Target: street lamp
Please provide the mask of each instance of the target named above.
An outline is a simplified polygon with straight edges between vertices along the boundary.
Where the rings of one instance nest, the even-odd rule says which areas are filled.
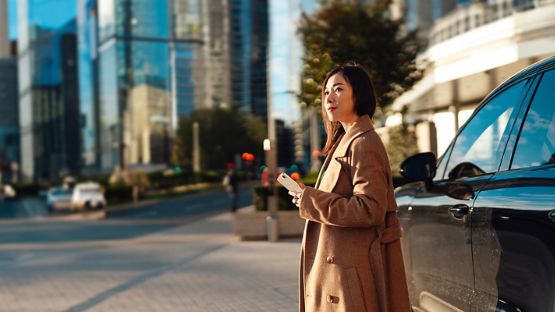
[[[276,173],[276,169],[277,146],[275,138],[275,125],[269,125],[274,123],[271,117],[270,109],[269,108],[268,119],[268,128],[269,138],[265,139],[263,143],[264,150],[266,154],[266,165],[268,169],[269,192],[268,199],[268,215],[266,218],[268,240],[272,242],[277,242],[279,239],[278,220],[277,213],[278,208],[277,205],[277,196],[275,187]]]

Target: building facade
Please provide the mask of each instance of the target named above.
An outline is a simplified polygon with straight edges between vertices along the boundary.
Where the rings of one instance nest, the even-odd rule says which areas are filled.
[[[17,117],[18,115],[18,103],[17,62],[15,58],[0,58],[0,184],[8,182],[17,181],[17,169],[19,165],[19,126]]]
[[[77,50],[76,23],[73,15],[69,14],[66,21],[47,19],[48,11],[56,8],[33,1],[20,1],[18,8],[18,75],[21,176],[24,181],[56,180],[66,175],[78,175],[80,166],[80,127],[77,64]],[[72,1],[61,1],[68,7],[72,7]]]
[[[435,22],[428,33],[428,48],[419,56],[419,61],[425,70],[423,79],[410,90],[397,99],[392,108],[399,112],[406,109],[405,119],[416,123],[419,150],[424,151],[432,151],[439,155],[443,153],[461,125],[466,121],[483,98],[499,84],[520,70],[541,59],[555,54],[555,0],[535,1],[529,0],[516,2],[504,0],[496,0],[485,2],[474,2],[461,5]],[[399,115],[394,115],[388,120],[390,125],[400,121]]]
[[[172,137],[180,118],[185,117],[195,109],[219,107],[223,108],[240,107],[252,113],[250,92],[252,79],[250,75],[251,49],[251,13],[250,6],[237,5],[227,0],[207,0],[137,1],[112,0],[99,2],[90,0],[81,2],[85,12],[94,6],[94,14],[83,14],[83,17],[95,15],[97,32],[95,59],[89,62],[97,78],[87,84],[95,91],[90,101],[96,109],[87,109],[87,115],[86,119],[96,125],[88,130],[97,137],[96,143],[90,142],[89,155],[97,154],[97,165],[101,171],[107,171],[114,167],[129,164],[143,164],[168,163]],[[231,30],[238,23],[248,31],[240,31],[235,37]],[[231,17],[232,11],[238,14],[234,23]],[[232,58],[236,63],[248,66],[231,66]],[[149,111],[148,120],[139,113]],[[231,49],[231,42],[235,43],[236,50]],[[136,125],[137,120],[141,120],[141,126]]]
[[[268,92],[268,58],[269,36],[269,21],[268,0],[257,1],[253,0],[229,0],[229,43],[230,77],[231,81],[230,89],[231,105],[245,112],[251,113],[267,122]]]
[[[8,21],[7,0],[0,0],[0,183],[17,182],[19,162],[19,126],[17,117],[18,115],[18,91],[17,61],[11,50],[11,45],[8,35],[9,25]]]

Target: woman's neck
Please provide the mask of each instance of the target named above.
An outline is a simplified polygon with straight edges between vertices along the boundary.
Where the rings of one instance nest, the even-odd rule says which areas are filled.
[[[345,132],[345,133],[355,124],[359,117],[358,115],[354,115],[356,116],[352,119],[348,121],[340,121],[341,124]]]

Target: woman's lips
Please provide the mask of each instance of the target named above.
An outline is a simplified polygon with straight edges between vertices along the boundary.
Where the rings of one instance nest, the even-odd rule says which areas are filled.
[[[328,111],[331,112],[335,111],[337,108],[338,107],[328,107]]]

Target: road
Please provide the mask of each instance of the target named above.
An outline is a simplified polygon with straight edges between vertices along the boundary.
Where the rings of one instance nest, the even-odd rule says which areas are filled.
[[[228,195],[224,190],[211,190],[183,196],[161,200],[140,202],[139,205],[127,205],[124,207],[114,207],[113,211],[109,206],[108,218],[152,219],[175,218],[180,219],[189,217],[193,215],[214,213],[223,211],[230,206]],[[18,200],[7,200],[0,203],[0,219],[32,218],[41,217],[47,217],[53,214],[47,210],[45,199],[37,197],[26,197]],[[249,183],[241,185],[238,199],[239,207],[252,204],[252,193],[250,188],[254,183]]]
[[[129,209],[123,208],[108,211],[107,217],[110,219],[118,218],[119,219],[178,219],[201,215],[211,214],[225,211],[230,209],[230,200],[227,193],[222,190],[211,190],[182,197],[167,199],[149,204],[143,204],[139,207],[131,205]],[[252,204],[252,195],[251,186],[254,184],[245,184],[240,187],[238,201],[238,207],[243,207]]]
[[[77,242],[101,240],[129,239],[168,228],[188,223],[229,210],[230,205],[228,195],[224,190],[211,190],[184,196],[157,201],[151,201],[134,206],[130,205],[112,210],[108,209],[107,220],[112,222],[86,222],[82,223],[70,222],[42,222],[46,217],[44,204],[36,199],[29,200],[23,204],[11,205],[3,217],[8,219],[0,222],[0,244],[26,243]],[[240,186],[238,203],[240,208],[252,204],[251,183]],[[24,211],[16,211],[19,207]],[[18,216],[18,219],[9,219]]]
[[[236,311],[296,311],[299,239],[279,243],[259,242],[239,242],[232,234],[232,215],[224,212],[228,209],[227,193],[220,191],[208,191],[184,197],[170,199],[156,203],[151,202],[137,208],[121,208],[109,213],[109,218],[100,220],[76,221],[59,220],[55,218],[23,218],[0,221],[0,311]],[[244,184],[240,192],[240,207],[251,202],[250,187]]]

